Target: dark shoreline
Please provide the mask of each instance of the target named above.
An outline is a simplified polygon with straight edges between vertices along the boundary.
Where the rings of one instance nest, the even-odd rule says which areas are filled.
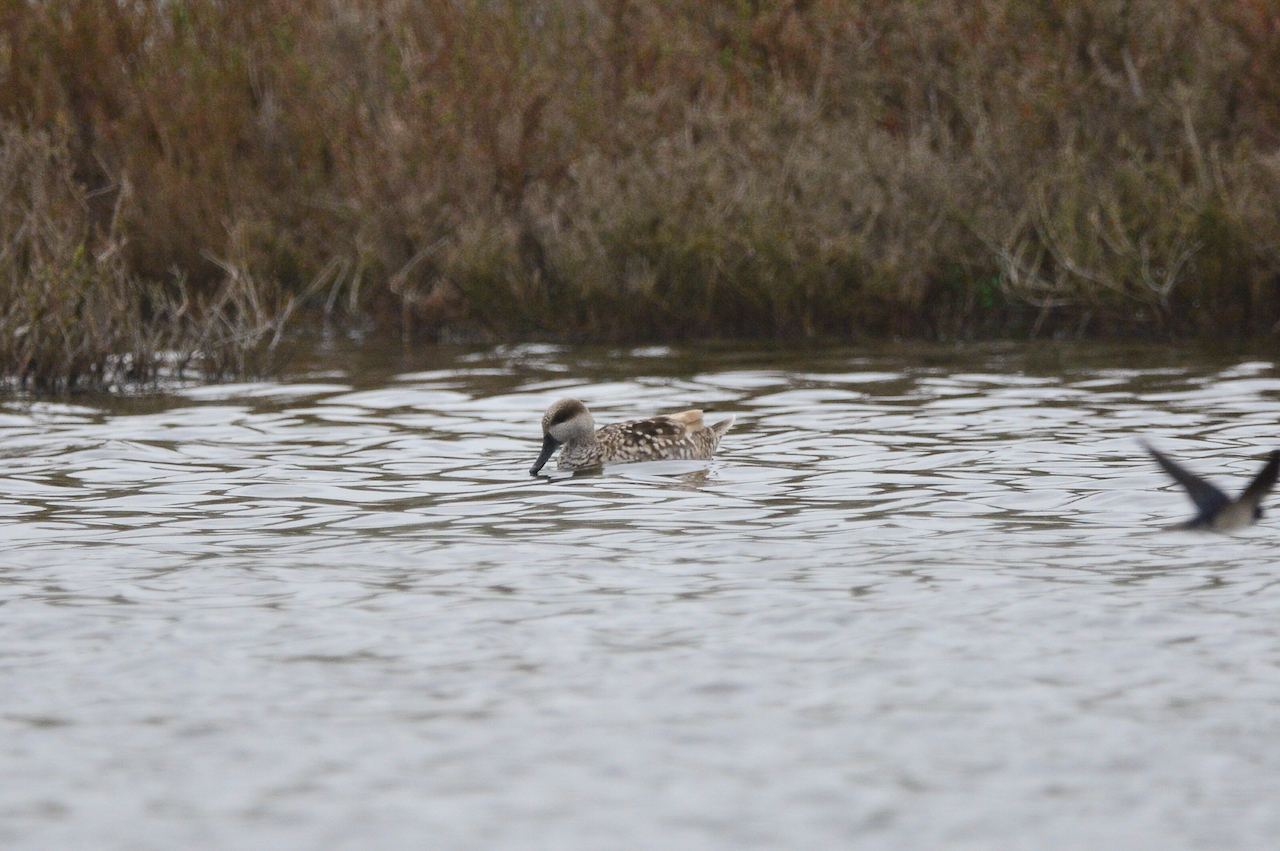
[[[1171,2],[915,3],[506,2],[130,4],[89,0],[72,4],[11,4],[0,38],[0,376],[35,392],[151,380],[174,356],[208,378],[269,370],[282,335],[330,327],[414,342],[550,339],[629,342],[715,339],[1269,339],[1280,329],[1280,18],[1268,4]]]

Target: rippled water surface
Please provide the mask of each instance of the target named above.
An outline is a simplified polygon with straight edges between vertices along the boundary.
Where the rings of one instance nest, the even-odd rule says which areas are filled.
[[[524,348],[403,355],[360,352],[316,358],[282,381],[190,388],[151,398],[4,402],[0,415],[0,845],[13,848],[226,849],[1204,849],[1280,848],[1280,511],[1236,537],[1161,531],[1189,514],[1190,503],[1141,451],[1139,435],[1235,491],[1280,443],[1280,371],[1271,361],[1151,349],[1030,346],[780,352]],[[715,461],[618,466],[597,475],[530,479],[541,411],[565,394],[581,397],[602,422],[694,407],[738,416]]]

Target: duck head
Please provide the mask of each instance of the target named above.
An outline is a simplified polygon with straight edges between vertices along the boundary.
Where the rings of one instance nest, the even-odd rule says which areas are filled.
[[[568,398],[555,402],[547,411],[542,419],[543,443],[539,456],[530,470],[530,475],[537,475],[558,447],[564,443],[580,440],[590,440],[595,431],[594,420],[585,405],[579,400]]]

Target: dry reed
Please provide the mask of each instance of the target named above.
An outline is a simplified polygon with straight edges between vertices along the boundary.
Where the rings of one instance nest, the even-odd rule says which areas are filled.
[[[245,0],[126,3],[118,0],[2,1],[0,10],[0,122],[4,123],[0,373],[50,387],[102,380],[110,370],[152,374],[161,352],[180,352],[214,371],[243,368],[243,352],[278,341],[281,326],[375,320],[377,328],[414,339],[537,336],[609,339],[762,336],[1273,333],[1280,313],[1280,2],[1162,0],[918,2],[805,0],[425,0]]]

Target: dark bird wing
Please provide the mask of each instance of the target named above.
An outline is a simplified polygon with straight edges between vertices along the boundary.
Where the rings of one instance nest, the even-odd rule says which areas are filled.
[[[599,432],[615,432],[618,445],[632,447],[638,455],[654,452],[659,452],[686,437],[688,430],[682,423],[666,418],[656,417],[648,419],[629,421],[608,425],[602,428]],[[606,439],[601,435],[602,441]]]
[[[629,421],[618,423],[611,426],[619,432],[627,435],[630,439],[659,441],[675,439],[687,432],[686,426],[678,421],[662,417]]]
[[[1230,498],[1220,489],[1176,463],[1144,442],[1144,447],[1167,473],[1186,489],[1190,497],[1199,510],[1202,518],[1211,517],[1231,502]],[[1272,471],[1271,483],[1275,480],[1275,471]],[[1262,479],[1261,474],[1250,489]],[[1280,460],[1277,460],[1277,471],[1280,471]],[[1280,458],[1280,453],[1276,453],[1272,458]]]
[[[1242,493],[1239,501],[1246,501],[1256,506],[1261,500],[1274,486],[1280,473],[1280,449],[1271,452],[1267,463],[1254,479]]]

